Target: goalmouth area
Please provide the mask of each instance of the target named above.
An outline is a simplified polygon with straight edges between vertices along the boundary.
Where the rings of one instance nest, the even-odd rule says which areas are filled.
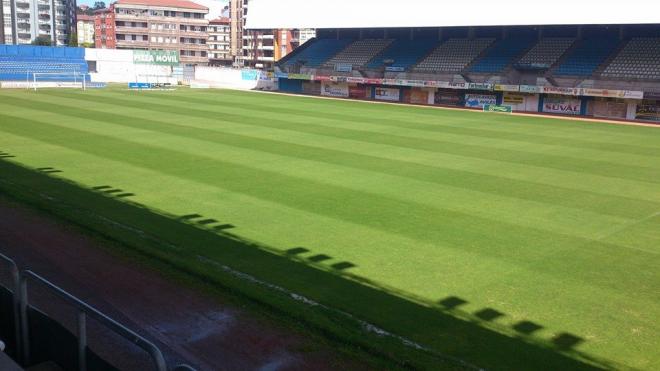
[[[660,320],[660,128],[453,110],[436,109],[223,90],[128,91],[125,87],[99,90],[62,89],[0,90],[0,192],[112,239],[191,278],[226,288],[228,292],[260,304],[277,316],[289,316],[338,341],[409,367],[443,369],[658,369]]]

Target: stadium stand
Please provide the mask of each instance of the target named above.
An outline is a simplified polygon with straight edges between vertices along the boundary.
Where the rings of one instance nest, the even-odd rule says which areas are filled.
[[[619,78],[660,79],[660,38],[632,38],[605,69],[601,75],[604,77]]]
[[[366,39],[355,41],[324,64],[328,67],[333,67],[338,64],[349,64],[355,66],[363,66],[392,43],[392,39]]]
[[[470,72],[481,73],[494,73],[502,71],[513,62],[516,57],[520,56],[523,52],[531,47],[534,41],[532,38],[512,38],[498,41],[490,49],[486,51],[486,55],[475,63],[470,69]]]
[[[540,41],[527,53],[523,56],[517,64],[525,66],[541,66],[548,68],[555,64],[560,58],[575,42],[575,38],[545,38]]]
[[[476,39],[450,39],[436,48],[423,60],[413,69],[419,72],[459,72],[464,69],[489,46],[496,40],[492,38],[478,38]]]
[[[30,46],[0,45],[0,80],[8,81],[25,80],[33,73],[48,73],[52,75],[39,77],[43,80],[72,81],[75,79],[80,80],[80,78],[73,76],[74,72],[81,74],[87,74],[88,70],[87,63],[84,58],[84,48],[79,48],[59,47],[59,48],[35,46]]]
[[[579,44],[554,71],[554,75],[579,76],[591,76],[595,71],[616,49],[619,44],[618,40],[608,38],[583,39]]]
[[[374,58],[365,66],[368,68],[379,68],[384,66],[386,61],[393,61],[388,66],[401,69],[405,71],[414,65],[431,52],[431,50],[437,46],[438,42],[434,40],[421,40],[413,41],[405,39],[395,39],[390,45]]]
[[[316,39],[313,44],[309,46],[293,57],[287,60],[285,64],[287,66],[296,64],[305,61],[304,65],[308,67],[318,67],[324,64],[328,60],[337,54],[349,45],[354,40],[348,39]]]

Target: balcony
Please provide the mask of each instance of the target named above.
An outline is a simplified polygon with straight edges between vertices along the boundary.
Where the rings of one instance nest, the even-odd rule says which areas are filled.
[[[149,33],[149,29],[145,27],[132,27],[120,26],[116,26],[116,32],[119,33],[141,34],[147,34]]]
[[[121,40],[117,39],[116,42],[118,46],[128,46],[132,47],[137,46],[142,46],[147,47],[149,46],[149,42],[144,40]]]
[[[204,31],[188,31],[180,30],[179,32],[180,36],[192,37],[206,39],[208,38],[208,33]]]
[[[209,50],[209,48],[207,44],[201,44],[183,43],[179,43],[178,45],[180,49],[189,50],[200,50],[205,51]]]

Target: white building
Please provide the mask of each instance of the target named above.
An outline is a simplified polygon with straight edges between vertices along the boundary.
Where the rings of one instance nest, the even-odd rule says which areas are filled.
[[[8,44],[29,44],[38,37],[46,37],[55,45],[67,45],[71,33],[75,31],[76,23],[75,0],[0,0],[2,2],[0,22],[0,42]]]
[[[94,44],[94,38],[95,34],[94,25],[94,17],[89,15],[79,14],[77,17],[77,41],[79,46],[82,46],[86,44]]]

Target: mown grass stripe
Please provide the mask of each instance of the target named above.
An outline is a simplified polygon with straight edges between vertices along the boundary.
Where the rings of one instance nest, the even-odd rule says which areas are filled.
[[[481,253],[506,260],[513,259],[523,264],[543,257],[553,251],[564,250],[568,245],[577,250],[570,258],[587,258],[589,249],[594,248],[610,250],[628,258],[631,254],[622,252],[620,247],[554,233],[492,221],[467,214],[437,209],[420,204],[412,203],[283,175],[278,173],[260,170],[177,151],[139,144],[106,136],[92,134],[41,123],[39,133],[26,129],[27,124],[36,125],[29,120],[12,120],[16,121],[2,129],[18,135],[25,135],[52,141],[63,146],[111,159],[160,171],[167,174],[186,177],[199,182],[216,185],[234,191],[308,211],[381,229],[415,239],[432,242],[441,242],[459,249],[472,248]],[[87,143],[64,139],[88,136]],[[169,166],[161,167],[164,158],[171,159]],[[328,207],[338,203],[344,204],[345,208]],[[253,182],[257,179],[268,179],[267,183]],[[474,241],[485,241],[486,245],[474,244]],[[653,260],[654,256],[647,256],[646,262]],[[140,157],[132,156],[137,152],[144,154]],[[194,168],[184,164],[197,164]],[[123,148],[120,153],[114,148]],[[271,189],[279,189],[276,194]],[[55,132],[66,135],[58,136]]]
[[[357,140],[368,143],[385,144],[404,148],[419,149],[433,152],[444,153],[480,159],[494,160],[503,162],[597,175],[622,179],[628,179],[660,184],[660,169],[633,165],[619,165],[600,160],[578,159],[559,155],[547,154],[536,154],[528,151],[500,148],[496,150],[482,145],[469,144],[439,139],[433,139],[413,138],[395,134],[380,133],[364,130],[344,128],[320,124],[313,125],[278,119],[262,117],[261,119],[240,115],[223,113],[222,120],[268,127],[281,128],[329,136],[337,138]],[[85,96],[83,100],[94,101],[98,103],[113,103],[118,106],[123,106],[159,112],[180,113],[180,108],[162,104],[156,105],[152,103],[147,108],[143,103],[128,99],[104,98]],[[215,116],[217,112],[207,110],[188,108],[185,114],[196,117],[209,119]]]
[[[378,157],[355,154],[345,151],[328,150],[309,146],[255,138],[248,136],[197,128],[192,128],[186,125],[172,124],[144,119],[135,120],[130,116],[104,115],[98,112],[92,116],[118,125],[139,129],[160,131],[188,138],[218,141],[216,142],[246,148],[258,148],[276,154],[301,158],[316,158],[317,160],[345,166],[412,178],[418,180],[459,187],[465,187],[482,192],[489,192],[509,197],[517,197],[531,201],[545,198],[550,198],[542,201],[569,207],[581,208],[603,214],[630,217],[639,217],[657,209],[658,203],[641,202],[632,198],[620,197],[600,196],[596,193],[579,191],[529,182],[524,182],[472,172],[463,171]],[[79,113],[77,109],[73,117],[87,117],[88,113]],[[617,207],[620,205],[634,205],[635,207]],[[613,214],[611,210],[618,211]]]
[[[322,100],[312,97],[297,97],[294,104],[291,97],[240,91],[218,90],[213,91],[195,91],[190,94],[184,91],[171,94],[160,92],[147,92],[144,96],[168,97],[172,95],[216,98],[229,105],[250,100],[257,106],[262,102],[271,102],[277,105],[294,105],[307,108],[311,111],[320,113],[339,111],[358,117],[369,117],[378,116],[406,121],[437,121],[439,125],[454,127],[470,127],[508,133],[521,133],[568,139],[577,138],[584,140],[614,144],[623,143],[651,148],[656,148],[654,143],[659,135],[655,128],[643,127],[634,127],[616,124],[604,123],[578,122],[570,119],[494,115],[475,111],[464,111],[437,109],[431,108],[373,104],[362,102],[348,101]]]
[[[357,121],[377,125],[405,129],[412,129],[434,133],[460,135],[478,138],[498,139],[536,144],[557,146],[563,148],[590,149],[613,153],[653,156],[660,156],[660,148],[625,144],[614,142],[596,142],[570,137],[543,136],[536,133],[507,132],[495,130],[482,126],[476,128],[463,125],[451,126],[446,124],[445,117],[441,115],[429,119],[424,122],[407,119],[391,119],[369,116],[358,116],[330,110],[324,107],[320,118],[318,111],[279,105],[257,105],[240,100],[229,102],[215,99],[176,95],[144,95],[139,98],[157,101],[167,100],[173,103],[183,103],[216,108],[221,107],[266,111],[270,114],[279,114],[291,117],[295,116],[308,118],[316,121],[320,119],[347,122]],[[118,97],[126,96],[115,91],[107,94]],[[452,120],[462,124],[466,120],[461,117]],[[472,119],[478,122],[483,120]],[[544,130],[537,130],[538,133]]]

